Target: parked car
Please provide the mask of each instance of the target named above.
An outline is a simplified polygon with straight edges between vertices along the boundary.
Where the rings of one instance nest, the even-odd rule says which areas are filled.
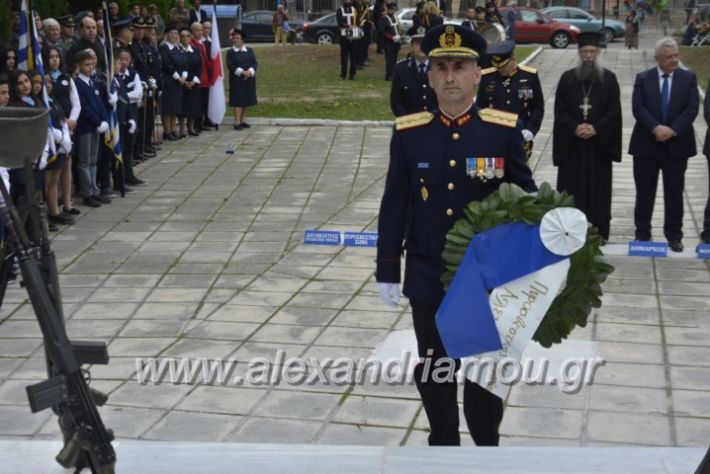
[[[413,23],[413,18],[416,8],[403,8],[396,12],[395,15],[398,19],[405,33],[412,27]],[[444,24],[458,24],[460,25],[463,21],[463,19],[457,18],[449,19],[451,18],[444,18]]]
[[[251,43],[256,42],[273,42],[275,38],[272,28],[272,23],[273,11],[263,10],[255,10],[242,13],[241,28],[246,37],[246,41]],[[292,29],[300,30],[303,26],[301,22],[297,21],[289,20],[289,24]]]
[[[606,18],[603,25],[601,19],[582,9],[574,7],[549,7],[540,12],[558,21],[571,24],[577,26],[581,32],[599,32],[603,34],[607,43],[611,43],[615,38],[625,36],[625,23],[620,21]]]
[[[330,13],[314,21],[303,24],[303,39],[307,42],[319,44],[334,44],[340,35],[340,28],[338,27],[335,13]]]
[[[397,17],[402,27],[405,32],[411,28],[413,24],[413,18],[416,8],[403,8],[396,12],[395,16]]]
[[[537,10],[531,8],[521,7],[516,9],[515,35],[514,39],[516,43],[545,43],[549,44],[554,48],[565,48],[571,43],[575,42],[580,29],[576,26],[561,22],[541,13]],[[501,14],[505,19],[506,8],[504,7],[500,9]]]

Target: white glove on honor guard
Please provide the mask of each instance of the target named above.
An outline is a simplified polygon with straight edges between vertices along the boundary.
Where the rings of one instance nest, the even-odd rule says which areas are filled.
[[[106,132],[109,130],[109,126],[107,122],[103,121],[97,128],[97,132],[101,134]]]
[[[397,283],[378,282],[377,285],[378,290],[381,301],[386,305],[393,308],[397,308],[400,299],[400,295],[399,284]]]
[[[128,122],[129,124],[129,128],[128,130],[129,134],[133,134],[136,130],[137,126],[136,121],[132,119],[131,118]]]
[[[522,133],[523,137],[526,142],[532,141],[534,137],[534,135],[530,130],[524,129],[523,128]]]

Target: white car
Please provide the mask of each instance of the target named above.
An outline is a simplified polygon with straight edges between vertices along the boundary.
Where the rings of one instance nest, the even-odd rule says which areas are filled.
[[[413,18],[416,8],[404,8],[398,11],[397,11],[395,15],[399,21],[404,31],[407,32],[413,25]],[[447,18],[444,18],[444,24],[456,24],[460,25],[463,20],[458,18],[451,19]]]

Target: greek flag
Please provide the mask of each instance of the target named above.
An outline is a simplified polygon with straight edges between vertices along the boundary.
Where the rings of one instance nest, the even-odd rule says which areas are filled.
[[[21,2],[19,50],[18,51],[18,69],[28,71],[35,70],[43,77],[42,96],[43,103],[45,108],[49,108],[49,103],[48,96],[44,82],[44,72],[39,42],[34,20],[34,11],[32,8],[31,1],[23,0]],[[52,126],[50,121],[47,138],[47,143],[38,165],[38,169],[44,169],[48,163],[55,161],[57,157],[56,146],[51,128]]]

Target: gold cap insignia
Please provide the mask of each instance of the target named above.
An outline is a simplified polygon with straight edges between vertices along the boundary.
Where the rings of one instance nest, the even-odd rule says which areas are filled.
[[[460,34],[456,32],[454,27],[451,25],[447,25],[442,33],[439,38],[439,43],[440,47],[445,48],[456,48],[461,46],[462,42],[462,38]]]

